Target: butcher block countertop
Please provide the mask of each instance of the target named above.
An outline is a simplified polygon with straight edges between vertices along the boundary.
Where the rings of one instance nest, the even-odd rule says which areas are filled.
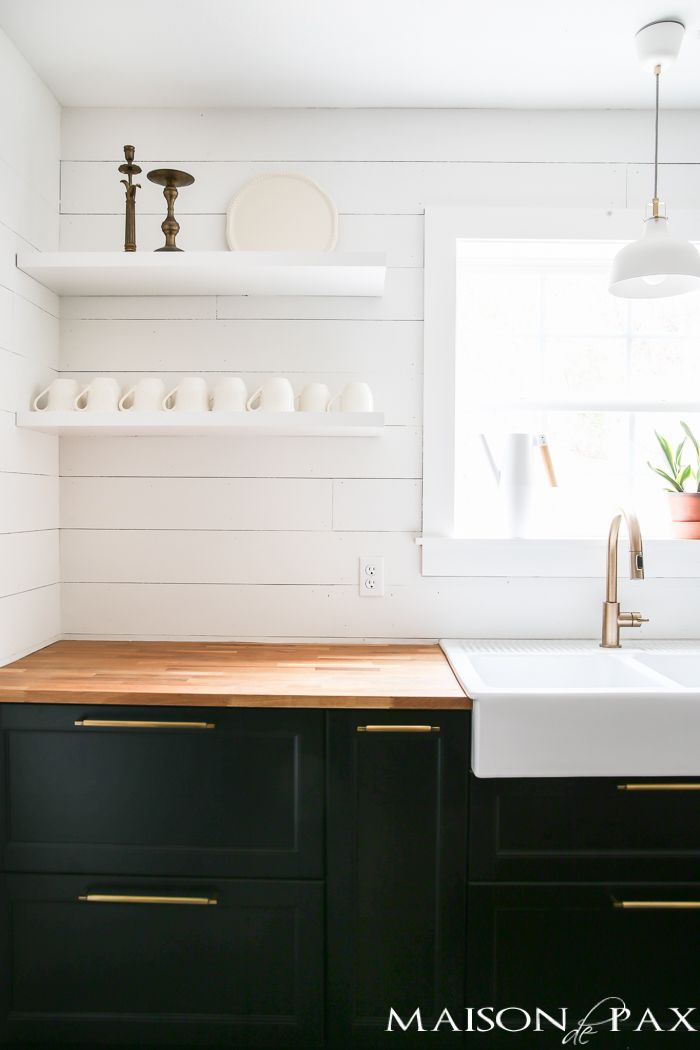
[[[354,645],[59,641],[0,669],[0,702],[109,704],[116,705],[187,705],[191,706],[416,709],[465,709],[471,706],[438,645]]]

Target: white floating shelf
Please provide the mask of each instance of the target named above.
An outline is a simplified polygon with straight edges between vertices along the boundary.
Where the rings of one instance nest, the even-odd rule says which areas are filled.
[[[17,266],[22,271],[59,295],[154,295],[355,296],[376,297],[383,295],[386,269],[385,255],[373,253],[228,252],[224,251],[164,253],[160,252],[47,252],[29,251],[18,254]]]
[[[124,412],[26,411],[17,413],[16,423],[20,427],[54,435],[93,436],[182,436],[226,434],[230,435],[304,437],[375,437],[380,435],[384,424],[384,417],[382,412],[360,413],[308,413],[304,412],[284,413],[244,413],[137,411]]]

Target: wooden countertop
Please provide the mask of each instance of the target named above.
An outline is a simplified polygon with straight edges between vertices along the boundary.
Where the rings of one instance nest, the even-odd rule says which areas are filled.
[[[0,669],[0,702],[111,704],[118,705],[178,705],[240,707],[285,707],[409,709],[465,709],[471,706],[438,645],[347,645],[62,641],[53,644]]]

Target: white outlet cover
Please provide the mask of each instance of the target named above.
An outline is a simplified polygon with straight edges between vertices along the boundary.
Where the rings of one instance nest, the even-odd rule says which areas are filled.
[[[362,556],[359,560],[359,593],[361,597],[384,597],[384,559],[380,556]]]

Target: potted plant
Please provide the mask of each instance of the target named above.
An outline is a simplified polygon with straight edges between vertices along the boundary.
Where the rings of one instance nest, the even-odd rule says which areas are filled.
[[[663,467],[654,466],[650,461],[647,465],[668,483],[667,490],[672,521],[672,532],[677,538],[688,539],[700,539],[700,444],[687,423],[681,421],[681,427],[686,435],[674,450],[669,441],[655,430],[656,436],[664,456],[665,462]],[[694,464],[685,461],[684,452],[689,441],[694,451]]]

